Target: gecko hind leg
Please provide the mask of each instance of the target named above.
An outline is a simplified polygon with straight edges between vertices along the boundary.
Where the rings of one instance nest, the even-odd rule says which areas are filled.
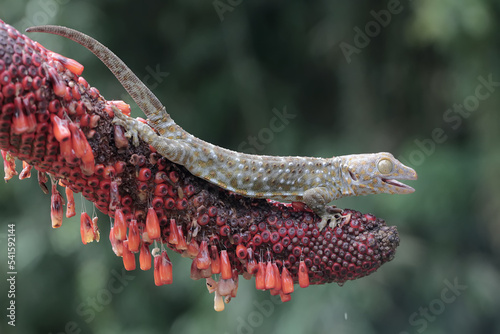
[[[115,118],[113,119],[113,123],[124,127],[126,137],[132,138],[134,146],[139,146],[139,138],[156,149],[159,154],[173,162],[184,166],[189,169],[186,165],[190,160],[192,147],[187,143],[180,140],[176,140],[160,136],[154,132],[153,128],[135,119],[125,115],[117,108],[113,106],[113,110],[115,114]]]
[[[139,144],[139,135],[138,130],[134,124],[134,123],[131,118],[123,114],[117,107],[113,106],[111,107],[113,111],[115,116],[113,120],[112,119],[112,123],[123,127],[126,131],[125,132],[125,136],[128,138],[132,138],[132,139],[134,146],[138,146]]]

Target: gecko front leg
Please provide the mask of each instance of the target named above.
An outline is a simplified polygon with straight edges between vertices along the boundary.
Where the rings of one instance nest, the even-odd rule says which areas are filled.
[[[329,189],[325,187],[317,187],[315,188],[309,189],[304,192],[303,200],[306,205],[312,210],[321,217],[321,221],[318,225],[320,232],[330,222],[329,226],[333,229],[335,227],[340,223],[342,219],[342,215],[337,212],[332,213],[327,210],[327,204],[338,197]]]

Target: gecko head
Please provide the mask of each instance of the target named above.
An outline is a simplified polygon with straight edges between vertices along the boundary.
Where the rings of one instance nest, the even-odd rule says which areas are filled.
[[[362,195],[382,193],[397,194],[406,194],[414,192],[413,188],[397,180],[417,180],[417,173],[411,168],[406,166],[396,159],[391,153],[381,152],[383,153],[350,155],[346,156],[343,166],[343,172],[349,188],[357,195]]]

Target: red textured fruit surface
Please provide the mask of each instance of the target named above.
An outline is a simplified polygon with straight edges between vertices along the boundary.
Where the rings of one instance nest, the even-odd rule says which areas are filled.
[[[143,142],[135,147],[125,136],[126,130],[112,123],[114,113],[111,107],[115,106],[129,114],[129,107],[121,101],[107,101],[80,76],[84,67],[76,62],[49,51],[0,20],[0,143],[7,180],[15,174],[14,157],[37,169],[42,190],[48,192],[47,182],[52,179],[52,211],[53,227],[61,226],[64,200],[58,189],[58,184],[67,188],[68,216],[74,215],[73,192],[81,193],[101,211],[113,218],[114,225],[109,236],[113,251],[123,258],[125,268],[136,269],[135,258],[139,258],[141,270],[151,269],[151,255],[155,256],[153,268],[157,285],[172,283],[172,266],[166,252],[152,249],[155,242],[193,259],[191,274],[192,279],[206,278],[210,290],[227,299],[236,295],[239,274],[249,278],[256,275],[256,288],[268,290],[288,301],[295,282],[303,286],[333,282],[341,283],[368,275],[393,258],[399,239],[396,227],[387,227],[383,220],[351,210],[339,210],[344,217],[342,224],[334,229],[327,227],[320,231],[317,226],[319,218],[300,203],[287,204],[238,196],[191,175],[188,171],[162,157]],[[100,238],[96,222],[83,212],[81,231],[84,244]],[[215,309],[222,309],[219,299]]]

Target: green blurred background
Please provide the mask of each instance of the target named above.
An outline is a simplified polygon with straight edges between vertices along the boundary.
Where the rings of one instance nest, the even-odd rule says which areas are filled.
[[[0,270],[6,273],[6,235],[8,222],[17,224],[17,324],[15,331],[5,323],[7,281],[0,279],[1,333],[396,333],[500,333],[500,115],[500,38],[500,0],[330,1],[252,1],[230,0],[213,1],[21,0],[0,0],[0,18],[22,31],[29,25],[56,24],[68,26],[92,35],[118,54],[156,93],[178,124],[197,136],[224,147],[263,154],[322,156],[388,151],[417,170],[420,180],[410,182],[417,192],[402,196],[379,195],[341,200],[337,205],[375,214],[398,228],[401,240],[395,259],[370,276],[338,287],[334,284],[295,290],[291,302],[273,304],[268,292],[255,291],[254,281],[240,281],[238,296],[220,314],[213,311],[213,296],[207,293],[204,282],[189,280],[190,261],[174,255],[174,285],[154,287],[152,272],[133,271],[120,281],[115,279],[122,274],[122,259],[115,257],[108,242],[109,220],[100,214],[101,242],[83,246],[79,238],[79,219],[66,219],[62,227],[54,231],[50,225],[50,197],[40,191],[35,178],[21,182],[16,179],[0,186]],[[89,51],[57,35],[29,34],[36,41],[85,65],[84,77],[108,99],[123,99],[132,104],[136,117],[140,112],[108,70]],[[269,130],[276,112],[285,110],[293,117],[273,132]],[[92,213],[91,203],[81,204],[77,194],[77,212],[84,205]],[[259,139],[252,145],[251,136]]]

